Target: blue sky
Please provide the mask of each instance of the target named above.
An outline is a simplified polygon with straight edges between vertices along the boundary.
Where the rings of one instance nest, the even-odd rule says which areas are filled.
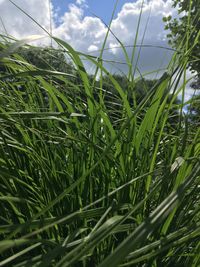
[[[114,8],[116,1],[117,0],[87,0],[87,8],[85,8],[85,14],[86,16],[90,16],[93,14],[94,14],[102,19],[108,24],[110,20],[112,12]],[[55,8],[58,8],[59,12],[58,11],[59,16],[61,16],[68,10],[68,6],[70,3],[74,3],[77,1],[63,0],[52,0],[52,3]],[[115,18],[117,14],[121,9],[124,4],[131,1],[125,0],[119,0],[117,6],[115,16]]]

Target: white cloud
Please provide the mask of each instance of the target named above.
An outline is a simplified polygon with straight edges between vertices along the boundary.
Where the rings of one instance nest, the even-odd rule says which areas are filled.
[[[165,0],[153,0],[149,1],[145,1],[142,11],[142,15],[140,23],[139,36],[139,40],[141,40],[148,20],[147,30],[145,34],[145,41],[160,41],[161,37],[166,35],[166,32],[164,30],[164,25],[162,21],[163,16],[171,14],[175,15],[176,11],[171,8],[172,2],[171,0],[163,1]],[[123,42],[132,42],[133,39],[136,33],[139,16],[141,10],[142,4],[142,0],[137,0],[139,1],[124,4],[116,19],[113,22],[112,28],[114,32],[118,37],[122,39]],[[149,15],[150,17],[148,22]]]
[[[88,16],[84,16],[84,9],[86,4],[86,0],[76,0],[74,4],[69,4],[68,9],[60,20],[60,25],[53,24],[53,35],[58,37],[70,43],[75,49],[87,52],[93,52],[100,49],[107,31],[106,27],[99,18]],[[144,3],[138,38],[137,44],[140,44],[145,30],[149,15],[150,16],[144,39],[144,44],[166,46],[167,42],[165,39],[166,32],[164,30],[164,25],[162,21],[162,16],[171,14],[173,15],[177,12],[171,8],[172,0],[151,0]],[[0,0],[0,15],[8,33],[13,36],[20,38],[33,34],[39,34],[43,33],[40,28],[7,0]],[[140,13],[142,0],[137,0],[124,4],[117,16],[112,23],[112,30],[117,37],[126,45],[133,45],[138,21],[138,16]],[[35,19],[40,24],[48,30],[50,29],[48,0],[15,0],[15,3]],[[153,48],[145,48],[141,50],[141,59],[138,66],[144,71],[148,71],[157,68],[159,68],[164,57],[169,58],[165,50]],[[118,44],[116,39],[110,34],[108,38],[106,47],[111,48],[103,54],[109,59],[120,61],[124,60],[121,49],[117,49]],[[52,9],[52,18],[55,18],[56,11]],[[0,21],[0,31],[4,33],[4,29]],[[131,54],[131,49],[126,50]]]
[[[98,44],[102,42],[106,32],[105,26],[103,24],[100,19],[88,16],[84,17],[83,9],[73,4],[69,4],[69,11],[65,13],[61,19],[61,23],[58,27],[54,29],[54,35],[58,36],[59,38],[64,39],[70,43],[75,49],[80,50],[85,52],[89,50],[87,49],[92,46],[99,48]]]
[[[117,53],[117,51],[119,47],[119,44],[110,42],[109,47],[111,50],[110,50],[115,56]]]
[[[0,16],[5,28],[0,23],[0,32],[4,32],[5,29],[9,34],[18,38],[22,38],[28,35],[35,34],[39,34],[44,33],[35,23],[18,9],[12,3],[7,0],[0,0]],[[29,1],[23,0],[15,0],[14,2],[32,17],[42,26],[49,31],[49,7],[48,0],[27,0]]]
[[[87,2],[84,0],[76,0],[76,4],[79,5],[85,4]]]
[[[89,7],[86,0],[76,0],[75,3],[76,5],[84,9],[87,9]]]
[[[69,11],[63,16],[61,24],[54,30],[54,34],[67,41],[76,49],[86,52],[90,51],[94,52],[95,49],[90,49],[96,47],[96,50],[100,49],[104,39],[107,29],[100,19],[93,17],[84,17],[84,9],[75,5],[69,5]],[[145,29],[146,29],[144,43],[155,46],[167,46],[166,33],[164,30],[164,24],[162,20],[162,17],[170,14],[174,16],[177,12],[172,7],[172,0],[153,0],[144,2],[142,13],[142,18],[141,18],[137,44],[141,43]],[[111,29],[117,38],[119,38],[122,43],[126,45],[133,45],[137,27],[139,14],[141,10],[142,0],[137,0],[135,3],[134,1],[124,4],[121,10],[113,21]],[[170,55],[169,51],[165,51],[164,49],[152,48],[145,48],[141,50],[141,56],[138,65],[142,71],[148,71],[162,67],[162,62],[168,62]],[[104,53],[106,58],[118,61],[124,61],[125,59],[122,54],[122,50],[117,48],[119,44],[113,35],[110,33],[108,38],[106,47],[111,49]],[[131,54],[131,49],[127,49],[128,53]]]
[[[98,47],[95,45],[90,45],[88,48],[88,52],[94,52],[98,50]]]

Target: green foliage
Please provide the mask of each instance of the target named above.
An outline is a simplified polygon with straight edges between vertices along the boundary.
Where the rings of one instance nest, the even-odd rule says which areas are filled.
[[[23,57],[26,61],[40,69],[49,69],[59,71],[59,72],[72,73],[72,65],[69,64],[66,59],[63,53],[57,49],[55,49],[48,47],[43,48],[39,47],[32,47],[28,46],[30,47],[22,47],[18,49],[20,50],[16,52]]]
[[[43,47],[27,46],[22,46],[14,50],[17,55],[19,60],[21,58],[37,68],[45,70],[50,70],[72,74],[76,72],[72,65],[66,57],[62,51],[49,47],[41,48]],[[0,64],[0,71],[5,73],[5,69],[4,69],[2,64]],[[5,51],[7,48],[7,44],[3,46]]]
[[[178,94],[183,93],[187,80],[182,84],[178,82],[186,70],[188,60],[175,53],[166,73],[157,81],[135,80],[112,74],[104,67],[101,61],[76,51],[67,43],[57,38],[52,38],[71,59],[77,75],[66,72],[54,71],[54,66],[42,69],[31,61],[27,62],[15,49],[19,43],[7,47],[0,41],[2,71],[0,75],[0,241],[0,266],[26,267],[33,266],[45,267],[52,266],[60,267],[69,266],[106,266],[186,266],[198,267],[200,263],[200,186],[200,131],[178,110],[184,108],[187,103],[177,101]],[[86,58],[101,74],[98,81],[86,72],[83,62]],[[177,113],[175,126],[171,121],[173,112]],[[127,58],[127,64],[132,74],[132,69]],[[186,44],[186,54],[190,52]]]
[[[199,125],[200,121],[200,95],[198,95],[194,97],[193,98],[188,108],[188,109],[190,113],[190,118],[192,121],[196,126]]]
[[[188,63],[192,71],[196,71],[198,75],[198,78],[200,78],[200,60],[199,62],[200,54],[200,4],[199,0],[195,0],[191,1],[185,0],[181,1],[177,0],[173,0],[173,7],[177,7],[180,17],[178,18],[173,18],[170,16],[163,18],[163,20],[166,24],[165,30],[170,30],[170,33],[168,35],[169,40],[169,44],[170,44],[178,50],[191,49],[189,56],[189,61]],[[186,57],[185,51],[184,52]],[[187,44],[187,49],[186,47]]]
[[[183,118],[177,113],[179,123],[174,127],[169,127],[169,120],[174,109],[183,104],[175,102],[182,87],[174,87],[174,93],[170,96],[172,80],[178,78],[179,72],[165,75],[158,81],[129,81],[124,77],[109,74],[103,66],[92,59],[90,63],[97,64],[104,74],[102,83],[94,81],[92,76],[86,73],[79,54],[61,40],[55,39],[66,51],[71,53],[79,78],[79,82],[71,82],[71,76],[48,70],[38,70],[31,63],[27,72],[27,63],[18,54],[2,59],[6,71],[0,77],[1,96],[0,121],[1,125],[0,138],[0,241],[1,266],[120,266],[142,266],[143,264],[164,266],[198,266],[199,238],[199,183],[200,171],[199,166],[200,146],[199,133],[189,126],[182,128]],[[23,86],[24,90],[18,90],[18,85]],[[143,96],[139,98],[139,92],[143,92]]]

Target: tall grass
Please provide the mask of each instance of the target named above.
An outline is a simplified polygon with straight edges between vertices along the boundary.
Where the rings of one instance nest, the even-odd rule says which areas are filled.
[[[171,127],[170,122],[171,111],[175,108],[183,109],[185,103],[176,104],[177,94],[184,90],[187,82],[185,78],[182,84],[176,82],[186,70],[188,57],[184,57],[181,53],[175,53],[164,76],[150,89],[139,103],[128,102],[128,92],[124,90],[110,72],[103,66],[102,61],[76,51],[67,43],[57,38],[51,37],[71,58],[79,76],[80,84],[75,83],[71,74],[39,69],[25,61],[15,50],[22,42],[10,45],[9,39],[3,36],[0,44],[1,56],[1,65],[5,70],[0,75],[0,123],[1,127],[0,140],[0,266],[55,266],[59,267],[74,266],[199,266],[200,243],[199,242],[200,230],[199,173],[200,137],[199,130],[190,125],[190,120],[181,113],[177,127]],[[92,81],[84,67],[83,59],[89,60],[103,75],[107,75],[116,92],[110,94],[109,106],[103,82],[97,87],[95,80]],[[131,78],[129,89],[134,97],[134,82]],[[130,68],[129,79],[132,74],[132,59],[127,63]],[[125,46],[121,45],[127,55]],[[169,99],[173,87],[173,95]]]

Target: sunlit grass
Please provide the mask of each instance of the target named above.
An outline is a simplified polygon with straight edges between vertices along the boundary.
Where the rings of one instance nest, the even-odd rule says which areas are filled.
[[[187,80],[181,84],[177,82],[186,70],[186,58],[180,53],[175,53],[165,74],[146,93],[140,101],[136,101],[133,71],[125,47],[121,44],[127,57],[127,64],[130,68],[129,77],[129,94],[104,66],[101,60],[76,51],[67,43],[57,38],[52,38],[71,59],[76,70],[76,75],[48,70],[39,69],[24,60],[16,51],[24,42],[9,45],[3,41],[3,36],[0,45],[3,70],[0,74],[0,188],[0,266],[119,266],[199,266],[200,232],[199,211],[200,137],[199,130],[190,124],[190,119],[178,112],[178,123],[172,127],[171,112],[176,109],[182,110],[185,104],[183,96],[181,104],[176,102],[177,95],[184,92]],[[84,68],[83,59],[90,61],[101,74],[100,82],[96,83],[96,75],[92,78]],[[105,89],[104,74],[114,90],[108,94]],[[129,102],[130,90],[131,96],[135,101]],[[75,81],[79,77],[79,84]]]

